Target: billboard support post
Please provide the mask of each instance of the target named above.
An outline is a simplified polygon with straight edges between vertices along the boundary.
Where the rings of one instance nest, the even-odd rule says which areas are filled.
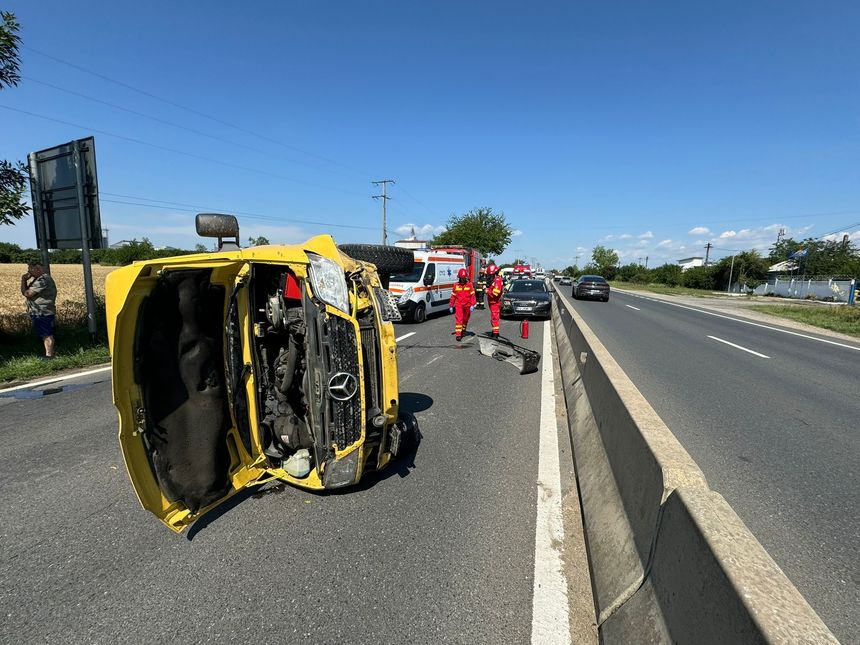
[[[77,140],[72,142],[74,164],[77,177],[76,187],[78,207],[80,220],[82,261],[87,310],[88,328],[93,342],[95,342],[96,334],[95,303],[91,268],[90,247],[91,233],[86,208],[86,203],[84,193],[85,177],[80,148],[80,144]]]

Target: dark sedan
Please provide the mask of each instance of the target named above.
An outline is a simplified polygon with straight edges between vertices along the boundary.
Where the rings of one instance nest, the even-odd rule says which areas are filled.
[[[610,293],[610,286],[603,276],[589,275],[582,275],[573,282],[572,293],[574,299],[598,299],[608,303]]]
[[[510,282],[503,296],[501,314],[505,315],[542,317],[549,318],[551,314],[551,298],[545,280],[518,279]]]

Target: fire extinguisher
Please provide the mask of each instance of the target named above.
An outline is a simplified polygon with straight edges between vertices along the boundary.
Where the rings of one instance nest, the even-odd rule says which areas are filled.
[[[528,319],[522,319],[520,326],[520,334],[521,338],[525,339],[529,339],[529,323]]]

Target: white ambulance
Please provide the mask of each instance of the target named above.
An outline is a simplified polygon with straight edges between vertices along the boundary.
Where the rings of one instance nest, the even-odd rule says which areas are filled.
[[[447,310],[453,287],[458,281],[457,275],[459,270],[465,267],[464,254],[424,248],[414,250],[414,266],[410,273],[392,275],[390,279],[389,290],[398,300],[398,307],[404,319],[418,323],[423,322],[428,314]]]

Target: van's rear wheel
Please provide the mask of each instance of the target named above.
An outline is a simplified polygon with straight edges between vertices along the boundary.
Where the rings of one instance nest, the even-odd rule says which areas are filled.
[[[412,322],[417,323],[421,323],[425,321],[426,317],[426,310],[425,303],[420,302],[415,305],[412,315]]]

